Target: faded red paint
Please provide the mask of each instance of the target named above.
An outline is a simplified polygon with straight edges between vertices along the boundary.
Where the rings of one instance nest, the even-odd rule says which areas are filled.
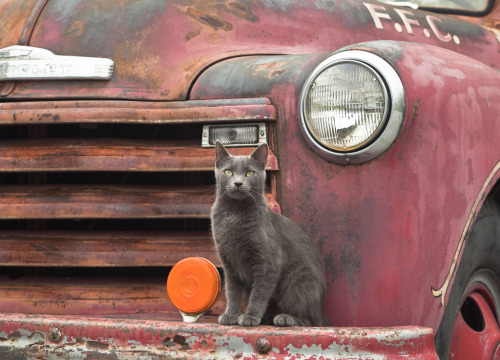
[[[92,82],[86,84],[62,82],[40,84],[34,83],[17,83],[16,88],[9,96],[13,98],[101,97],[166,100],[185,100],[195,78],[209,65],[219,60],[236,56],[260,54],[306,54],[332,51],[351,44],[375,39],[412,41],[442,46],[478,59],[496,68],[500,67],[496,55],[497,39],[484,28],[449,17],[433,15],[436,33],[459,36],[460,45],[452,41],[445,42],[436,35],[426,37],[424,30],[432,31],[423,11],[413,11],[407,18],[415,18],[420,26],[413,25],[412,32],[395,30],[394,24],[402,20],[393,6],[383,4],[381,12],[388,18],[383,19],[382,29],[378,28],[366,5],[361,1],[337,2],[293,2],[279,1],[274,3],[238,1],[212,1],[148,2],[149,11],[145,12],[132,1],[110,2],[76,2],[69,4],[63,0],[51,0],[46,5],[33,31],[29,45],[46,48],[60,54],[109,57],[116,62],[114,78],[105,85]],[[478,41],[485,44],[479,49],[475,45]]]
[[[58,353],[66,353],[81,354],[90,358],[98,353],[100,358],[120,358],[135,359],[146,354],[151,359],[169,357],[195,359],[231,358],[248,359],[262,359],[260,342],[264,339],[270,344],[271,348],[265,356],[274,359],[323,359],[335,357],[336,359],[369,358],[377,358],[381,354],[387,360],[407,359],[409,354],[417,354],[411,359],[437,359],[434,353],[432,331],[424,328],[388,328],[384,329],[362,328],[315,328],[305,329],[291,328],[261,327],[246,329],[208,324],[190,324],[171,322],[167,323],[157,320],[139,320],[132,318],[118,318],[113,320],[94,317],[81,318],[75,317],[23,316],[2,314],[0,324],[3,332],[0,332],[0,353],[8,346],[12,353],[22,357],[35,350],[47,356],[54,356]],[[37,338],[38,342],[29,348],[23,346],[28,338]]]
[[[204,85],[220,85],[215,97],[246,96],[257,86],[276,104],[280,119],[276,122],[281,169],[277,176],[278,197],[284,214],[293,218],[308,230],[322,249],[328,274],[329,292],[325,307],[333,325],[344,326],[354,323],[360,326],[384,326],[410,324],[426,324],[436,329],[444,310],[429,290],[441,285],[448,271],[464,226],[480,189],[500,157],[496,142],[478,143],[478,131],[491,134],[500,132],[499,123],[494,120],[500,108],[499,75],[484,64],[450,51],[430,46],[405,43],[372,42],[360,49],[377,53],[393,64],[402,78],[406,93],[406,119],[399,137],[386,153],[371,162],[356,166],[339,166],[321,159],[303,140],[298,120],[298,92],[306,77],[324,56],[302,57],[303,68],[290,66],[287,81],[291,79],[293,85],[285,86],[280,78],[269,78],[268,74],[286,62],[287,56],[234,59],[217,65],[202,75],[191,93],[194,99],[210,98],[211,89]],[[222,75],[228,85],[234,83],[227,77],[237,73],[240,82],[244,79],[246,86],[238,89],[218,82],[217,78]],[[454,119],[459,128],[442,119]],[[492,184],[499,178],[498,174],[492,178]],[[268,62],[265,71],[262,64]]]
[[[321,248],[327,272],[328,289],[325,310],[334,328],[324,329],[228,328],[215,325],[189,325],[172,322],[173,307],[164,296],[162,278],[146,289],[140,285],[120,286],[116,279],[81,285],[38,277],[31,283],[0,278],[1,310],[7,312],[60,314],[68,317],[0,315],[0,353],[10,346],[13,354],[42,356],[69,349],[103,357],[149,353],[155,356],[186,356],[224,354],[253,358],[269,351],[269,356],[298,358],[312,352],[320,359],[336,352],[345,356],[401,358],[418,352],[421,359],[434,358],[431,331],[418,328],[353,329],[337,326],[425,326],[436,330],[445,311],[430,290],[440,288],[450,269],[461,235],[469,230],[477,206],[500,177],[498,144],[483,134],[500,134],[500,105],[498,41],[499,6],[477,25],[468,20],[366,1],[287,2],[283,1],[149,1],[133,2],[43,0],[1,3],[0,20],[8,33],[0,39],[2,47],[20,43],[46,48],[59,54],[109,57],[116,62],[112,81],[3,83],[1,89],[0,124],[27,126],[28,137],[21,140],[1,140],[0,171],[27,177],[26,184],[0,184],[0,219],[28,219],[27,230],[39,229],[47,219],[208,219],[214,189],[192,184],[198,173],[212,171],[214,150],[202,149],[197,141],[106,139],[59,139],[46,137],[47,128],[56,124],[114,123],[181,125],[262,121],[267,123],[272,154],[268,162],[271,186],[267,198],[271,209],[291,217],[305,228]],[[397,141],[380,157],[361,166],[339,166],[323,160],[305,143],[298,120],[299,95],[308,74],[331,53],[343,47],[373,52],[386,59],[401,76],[406,94],[405,122]],[[6,231],[0,235],[4,246],[0,252],[1,266],[42,266],[137,267],[170,265],[184,256],[203,255],[219,264],[208,232],[175,234],[74,232]],[[185,182],[181,186],[120,184],[102,185],[45,184],[46,172],[184,172]],[[165,317],[166,322],[135,319],[142,312],[151,317]],[[218,300],[210,315],[216,315],[224,310],[224,298]],[[125,316],[121,319],[95,318],[91,315]],[[248,155],[250,148],[230,152]]]
[[[103,101],[60,101],[9,103],[0,103],[0,124],[43,124],[86,123],[90,122],[99,123],[124,123],[157,124],[191,123],[238,122],[264,120],[275,120],[276,115],[274,106],[270,105],[268,99],[253,98],[255,99],[241,99],[221,101],[179,102],[169,102],[165,103],[149,102]]]

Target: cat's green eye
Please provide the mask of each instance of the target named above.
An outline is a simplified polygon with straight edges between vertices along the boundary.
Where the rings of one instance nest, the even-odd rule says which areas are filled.
[[[250,177],[254,175],[256,173],[253,171],[249,171],[247,172],[246,173],[246,177]]]
[[[228,169],[227,168],[224,172],[225,175],[228,176],[232,176],[233,174],[234,173],[230,170]]]

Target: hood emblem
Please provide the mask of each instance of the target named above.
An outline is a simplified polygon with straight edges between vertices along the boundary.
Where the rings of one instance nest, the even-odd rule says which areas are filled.
[[[0,49],[0,81],[45,80],[107,80],[111,79],[114,68],[114,61],[110,59],[105,58],[57,55],[47,49],[25,46],[14,45],[6,48]]]

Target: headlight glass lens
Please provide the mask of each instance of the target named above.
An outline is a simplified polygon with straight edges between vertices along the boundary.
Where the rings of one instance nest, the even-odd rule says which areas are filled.
[[[305,97],[304,110],[304,117],[305,123],[312,137],[322,145],[334,151],[345,152],[357,150],[367,145],[376,138],[384,126],[389,100],[383,81],[377,73],[365,64],[354,61],[347,61],[334,64],[320,72],[313,81]]]

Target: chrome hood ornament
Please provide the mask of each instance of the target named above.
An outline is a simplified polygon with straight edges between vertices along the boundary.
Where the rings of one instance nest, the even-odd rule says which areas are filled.
[[[0,49],[0,81],[45,80],[108,80],[112,77],[114,66],[114,61],[110,59],[104,58],[73,56],[67,56],[57,55],[47,49],[25,46],[14,45],[6,48]]]

